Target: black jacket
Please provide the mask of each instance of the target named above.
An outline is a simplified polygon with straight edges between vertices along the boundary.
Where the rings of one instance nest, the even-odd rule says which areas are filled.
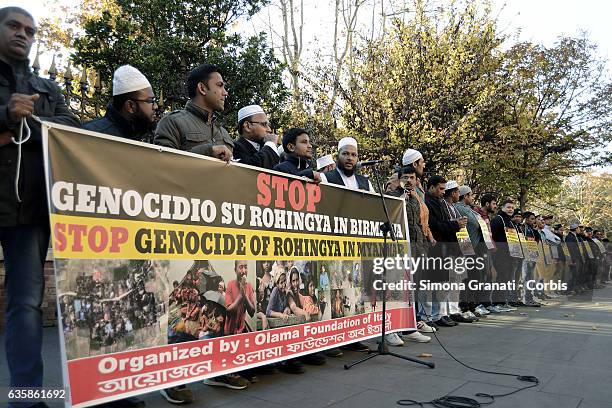
[[[310,161],[306,159],[299,157],[289,153],[285,155],[285,161],[278,164],[274,167],[274,170],[281,172],[299,176],[304,176],[309,178],[314,179],[314,173],[310,165]]]
[[[579,264],[583,262],[583,259],[579,249],[578,245],[580,245],[580,239],[575,233],[570,231],[566,237],[565,242],[567,243],[568,249],[570,253],[572,263]]]
[[[456,221],[452,221],[446,205],[442,200],[432,195],[427,191],[425,194],[425,203],[429,211],[429,226],[437,244],[429,248],[428,256],[431,258],[441,258],[443,265],[440,267],[436,265],[422,272],[421,276],[434,282],[448,282],[451,270],[444,268],[444,258],[451,256],[461,256],[457,241],[456,232],[460,229],[459,225]]]
[[[334,170],[324,173],[327,180],[330,183],[338,185],[342,185],[346,187],[338,169],[334,169]],[[355,174],[356,179],[360,190],[370,191],[368,178],[364,176],[359,174]]]
[[[495,244],[497,249],[496,253],[496,257],[504,257],[502,256],[510,257],[509,253],[507,241],[505,228],[512,228],[516,229],[516,225],[512,222],[511,217],[501,210],[491,220],[491,230],[492,238]]]
[[[429,224],[432,234],[436,241],[441,242],[457,242],[457,238],[456,234],[460,229],[459,225],[457,221],[451,221],[451,218],[445,203],[428,192],[425,193],[425,203],[429,210]]]
[[[234,142],[233,159],[240,159],[240,163],[241,163],[267,169],[272,169],[279,164],[279,156],[277,152],[273,150],[270,146],[262,145],[258,151],[247,139],[241,136]]]
[[[101,133],[149,143],[152,143],[153,139],[153,134],[152,130],[139,130],[134,127],[132,123],[127,120],[109,103],[104,117],[89,122],[84,125],[85,129]]]
[[[563,251],[563,244],[565,241],[565,239],[563,235],[559,233],[554,233],[556,236],[560,238],[561,245],[558,248],[558,260],[561,262],[566,262],[567,260],[564,252]]]
[[[0,131],[6,144],[0,143],[0,226],[30,225],[48,223],[48,215],[42,145],[41,125],[32,118],[26,119],[31,131],[30,139],[21,146],[21,165],[19,179],[19,192],[22,202],[18,202],[15,187],[17,165],[18,147],[9,137],[18,135],[19,123],[12,122],[8,115],[8,104],[12,94],[17,93],[30,95],[37,94],[41,95],[34,105],[34,114],[42,120],[73,126],[80,127],[80,122],[67,106],[59,87],[55,82],[35,76],[29,69],[29,61],[25,60],[18,66],[14,67],[0,60]],[[22,74],[16,76],[15,69]]]

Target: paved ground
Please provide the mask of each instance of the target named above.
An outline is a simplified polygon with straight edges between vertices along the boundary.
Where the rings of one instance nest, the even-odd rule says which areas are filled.
[[[540,380],[538,387],[496,400],[492,408],[612,408],[612,391],[610,376],[612,369],[612,286],[608,286],[589,297],[556,300],[543,309],[522,308],[516,312],[490,317],[477,323],[442,329],[438,337],[457,358],[466,363],[484,370],[502,371],[537,376]],[[367,407],[396,407],[396,400],[406,398],[424,401],[447,394],[471,397],[476,393],[502,394],[525,386],[513,378],[474,372],[459,365],[433,340],[427,344],[410,344],[392,350],[405,355],[416,356],[423,352],[431,353],[436,366],[435,370],[391,357],[378,357],[348,371],[343,370],[343,363],[359,358],[362,354],[347,352],[340,358],[330,359],[324,367],[309,367],[305,375],[277,375],[262,377],[260,382],[242,391],[235,391],[197,384],[191,386],[196,395],[198,407],[246,407],[250,408],[285,407],[297,408],[340,407],[354,408]],[[58,352],[57,329],[45,329],[44,349],[46,363],[45,386],[59,386],[62,380]],[[170,407],[158,393],[144,395],[148,408]],[[8,374],[5,361],[0,359],[0,388],[8,384]]]

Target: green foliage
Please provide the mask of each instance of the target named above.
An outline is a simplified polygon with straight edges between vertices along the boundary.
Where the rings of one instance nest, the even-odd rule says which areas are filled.
[[[273,112],[279,112],[288,94],[281,77],[283,67],[268,46],[264,35],[259,35],[245,40],[236,35],[227,35],[227,28],[240,17],[253,15],[263,4],[263,0],[200,0],[194,1],[172,0],[116,0],[116,9],[103,11],[98,17],[87,20],[83,26],[84,34],[74,40],[75,52],[73,56],[74,63],[96,69],[107,82],[106,92],[110,91],[110,81],[113,71],[122,64],[130,64],[139,68],[150,80],[156,93],[163,92],[163,96],[173,102],[176,109],[186,101],[185,79],[189,70],[204,62],[219,65],[230,90],[225,115],[228,129],[234,127],[236,121],[235,112],[242,106],[252,103],[260,103]]]
[[[561,184],[559,193],[545,200],[534,200],[536,204],[550,213],[557,215],[559,221],[566,225],[576,222],[582,225],[591,226],[596,229],[604,229],[610,238],[612,231],[612,174],[608,173],[597,174],[592,172],[584,172],[574,177],[568,178]]]
[[[553,48],[547,48],[529,43],[518,43],[503,54],[503,65],[497,76],[500,101],[504,109],[496,125],[496,131],[477,156],[480,165],[476,167],[475,178],[480,185],[496,186],[499,190],[511,193],[520,201],[523,207],[529,199],[539,196],[550,196],[559,191],[561,179],[574,174],[585,167],[604,164],[609,160],[604,151],[597,150],[612,140],[610,134],[611,116],[609,110],[611,99],[610,84],[604,76],[604,61],[597,58],[596,47],[585,38],[561,38]],[[485,170],[489,164],[497,169],[493,174]]]
[[[345,101],[344,119],[348,128],[361,140],[363,149],[372,156],[388,158],[397,162],[406,148],[416,148],[426,156],[428,174],[441,173],[448,175],[456,172],[481,135],[481,121],[486,125],[487,118],[496,107],[492,98],[496,90],[490,74],[499,66],[499,59],[493,52],[501,42],[496,33],[488,9],[479,10],[475,1],[462,10],[452,5],[431,15],[423,2],[417,2],[416,17],[408,22],[395,21],[393,28],[386,36],[365,45],[356,55],[355,69],[343,94]]]
[[[398,163],[404,150],[409,147],[420,150],[425,156],[427,174],[441,174],[469,184],[479,193],[490,192],[517,198],[523,208],[528,200],[540,195],[551,196],[558,192],[562,178],[588,167],[609,162],[610,154],[598,150],[610,142],[612,85],[605,74],[605,62],[597,56],[596,47],[585,38],[561,38],[553,48],[520,42],[506,50],[501,49],[506,39],[500,35],[488,1],[451,2],[431,12],[427,2],[417,0],[414,18],[406,21],[394,21],[392,29],[380,38],[366,42],[356,50],[354,64],[346,75],[348,80],[341,93],[344,107],[342,117],[346,130],[360,140],[362,155],[387,159]]]

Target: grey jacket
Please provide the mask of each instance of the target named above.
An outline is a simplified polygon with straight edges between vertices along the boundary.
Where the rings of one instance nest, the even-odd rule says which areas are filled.
[[[228,132],[219,123],[216,115],[213,115],[211,123],[208,123],[208,113],[203,109],[199,107],[190,100],[186,104],[185,109],[172,112],[162,118],[157,127],[154,138],[154,144],[209,156],[212,156],[212,147],[216,145],[224,145],[233,150],[234,143]]]
[[[462,216],[467,217],[467,228],[471,243],[475,247],[484,241],[478,220],[473,210],[466,204],[461,202],[454,203],[455,208]]]

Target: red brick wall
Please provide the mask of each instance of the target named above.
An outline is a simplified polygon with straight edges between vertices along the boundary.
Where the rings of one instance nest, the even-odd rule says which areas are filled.
[[[57,325],[56,310],[56,289],[53,265],[53,260],[51,251],[49,251],[45,265],[44,271],[45,285],[45,291],[42,305],[43,315],[43,325],[46,327]],[[4,259],[1,249],[0,250],[0,327],[5,327],[5,299],[4,282],[5,278]]]

